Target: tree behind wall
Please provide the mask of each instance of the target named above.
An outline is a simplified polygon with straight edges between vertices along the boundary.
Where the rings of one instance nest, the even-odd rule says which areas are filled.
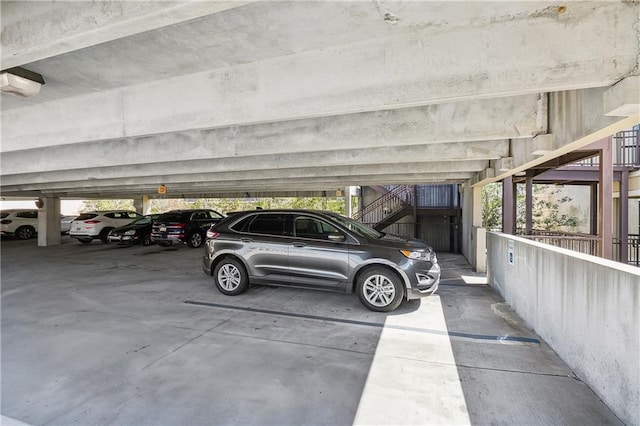
[[[580,213],[579,208],[570,205],[572,198],[562,195],[560,189],[552,185],[533,184],[533,196],[534,202],[532,215],[533,229],[538,230],[568,232],[577,232],[584,221],[578,217]],[[483,186],[482,213],[483,227],[492,230],[502,230],[502,183],[493,183]],[[516,197],[517,201],[517,208],[516,227],[523,230],[526,226],[525,201],[525,185],[518,185]],[[563,213],[562,210],[568,210],[568,213]]]
[[[239,199],[235,198],[224,199],[220,198],[210,199],[151,199],[150,213],[160,213],[177,209],[208,208],[223,213],[242,210],[252,210],[256,208],[271,209],[307,209],[328,210],[345,214],[345,199],[341,197],[273,197],[269,198]],[[133,200],[89,200],[82,203],[81,211],[104,210],[113,210],[117,209],[130,210],[135,210]]]

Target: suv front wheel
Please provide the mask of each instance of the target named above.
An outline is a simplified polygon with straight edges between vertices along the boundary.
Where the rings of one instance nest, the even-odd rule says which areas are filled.
[[[248,276],[244,267],[238,260],[231,258],[224,258],[215,267],[213,276],[214,276],[216,286],[221,293],[232,296],[240,294],[246,290],[249,286],[249,281]]]
[[[100,233],[99,237],[102,242],[106,244],[109,243],[108,236],[110,232],[110,231],[114,229],[113,227],[105,227]]]
[[[356,289],[357,293],[362,304],[370,310],[380,312],[389,312],[394,310],[401,304],[403,296],[403,289],[401,281],[394,273],[383,267],[371,267],[365,271],[358,277]]]

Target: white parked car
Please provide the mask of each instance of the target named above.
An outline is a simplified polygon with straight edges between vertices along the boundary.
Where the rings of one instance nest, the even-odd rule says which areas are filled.
[[[29,239],[37,235],[38,231],[38,209],[8,209],[0,211],[0,235],[10,237],[15,237],[24,240]],[[61,233],[66,234],[69,232],[71,223],[77,216],[61,216]]]
[[[71,224],[69,236],[77,239],[82,243],[89,243],[94,239],[99,239],[104,243],[108,243],[108,235],[111,230],[125,225],[143,216],[133,211],[121,210],[113,210],[111,211],[95,211],[80,214]]]
[[[68,234],[70,230],[72,221],[75,220],[76,216],[62,216],[61,219],[61,233],[64,234]]]
[[[38,209],[11,209],[9,210],[3,210],[0,213],[0,233],[2,236],[15,237],[22,240],[26,240],[33,237],[37,234],[38,220]]]

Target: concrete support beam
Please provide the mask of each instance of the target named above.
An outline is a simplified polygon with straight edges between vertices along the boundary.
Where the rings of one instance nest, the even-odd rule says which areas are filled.
[[[199,95],[189,99],[189,112],[175,118],[175,100],[169,102],[170,108],[152,107],[163,104],[150,101],[156,92],[144,95],[146,106],[126,107],[128,92],[111,91],[85,97],[66,99],[53,103],[2,112],[2,153],[58,146],[60,159],[92,161],[92,150],[102,152],[100,160],[112,165],[111,151],[116,155],[123,149],[136,158],[149,158],[148,162],[166,161],[178,155],[183,159],[255,155],[284,152],[293,153],[336,149],[364,149],[374,147],[525,138],[546,130],[546,116],[540,117],[538,95],[531,95],[448,103],[408,108],[238,126],[230,117],[218,118],[220,105],[211,103],[205,95]],[[118,149],[106,149],[106,143],[114,144]]]
[[[56,197],[45,197],[38,200],[42,202],[42,207],[39,207],[38,214],[38,246],[41,247],[56,245],[61,245],[61,208],[60,199]]]
[[[81,3],[49,1],[27,2],[2,2],[2,69],[10,68],[128,36],[222,11],[251,3],[246,1],[162,1],[98,1]]]
[[[264,164],[256,164],[251,168],[243,168],[242,164],[234,162],[226,167],[232,167],[227,170],[216,171],[214,166],[207,166],[207,162],[190,163],[182,167],[175,167],[173,175],[165,175],[157,173],[164,165],[150,166],[137,169],[138,176],[117,178],[111,177],[126,172],[119,169],[102,171],[98,175],[95,170],[75,170],[60,172],[34,173],[26,175],[8,176],[3,180],[5,190],[19,189],[26,190],[63,191],[71,187],[80,189],[84,188],[95,189],[97,176],[100,180],[100,184],[106,186],[119,186],[134,185],[152,187],[160,184],[173,185],[189,184],[193,182],[211,182],[212,184],[228,182],[236,183],[250,178],[258,172],[265,179],[288,179],[295,180],[313,178],[324,178],[335,176],[337,180],[349,175],[372,176],[379,180],[405,172],[417,176],[440,176],[444,178],[455,173],[471,173],[481,169],[488,163],[484,160],[454,161],[416,163],[399,161],[394,164],[378,164],[355,166],[331,166],[319,165],[315,167],[309,163],[308,167],[281,168],[264,170],[259,167]],[[152,175],[146,175],[147,170]]]
[[[636,114],[640,111],[640,75],[637,75],[628,77],[617,83],[605,91],[603,96],[604,108],[604,113],[608,116],[622,116],[624,117]]]

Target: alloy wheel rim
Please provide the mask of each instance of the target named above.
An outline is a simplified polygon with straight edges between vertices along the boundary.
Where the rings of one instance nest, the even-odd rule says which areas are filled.
[[[373,305],[377,307],[386,307],[394,300],[396,292],[392,281],[387,277],[383,275],[373,275],[364,282],[363,293],[366,300]]]
[[[224,264],[220,269],[218,273],[218,281],[223,289],[229,291],[233,291],[239,286],[241,281],[241,277],[239,269],[233,265],[229,264]]]

